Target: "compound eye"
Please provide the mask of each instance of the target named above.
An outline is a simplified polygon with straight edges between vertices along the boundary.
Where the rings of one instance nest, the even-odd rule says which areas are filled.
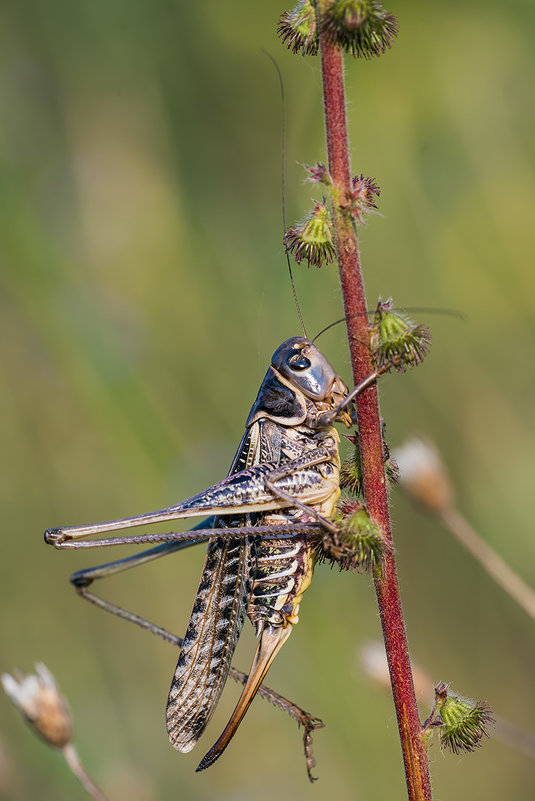
[[[289,365],[292,370],[297,372],[302,371],[307,369],[312,365],[309,359],[300,353],[295,353],[289,360]]]

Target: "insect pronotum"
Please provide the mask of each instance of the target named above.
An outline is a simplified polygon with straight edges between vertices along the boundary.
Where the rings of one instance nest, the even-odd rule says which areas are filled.
[[[178,643],[179,639],[152,624],[93,595],[86,589],[94,580],[116,573],[201,541],[208,541],[206,560],[169,692],[166,715],[169,740],[179,751],[188,752],[194,747],[214,712],[230,669],[232,657],[246,614],[255,628],[259,639],[252,665],[234,712],[219,739],[200,762],[198,771],[210,766],[226,748],[256,694],[272,662],[297,622],[302,595],[309,586],[324,536],[336,530],[332,518],[339,495],[339,436],[332,423],[352,424],[347,409],[353,398],[388,368],[380,368],[348,395],[347,387],[321,352],[307,338],[295,337],[283,342],[275,353],[247,419],[245,431],[226,479],[195,496],[158,511],[93,525],[48,529],[44,539],[57,548],[78,548],[131,543],[164,543],[133,556],[73,574],[71,580],[81,595],[100,606]],[[191,531],[83,540],[89,536],[148,524],[206,515],[210,516]]]

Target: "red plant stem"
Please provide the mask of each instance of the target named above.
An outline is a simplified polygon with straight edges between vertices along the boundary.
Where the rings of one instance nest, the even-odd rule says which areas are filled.
[[[350,189],[350,174],[342,52],[320,33],[320,44],[329,171],[334,183],[333,213],[339,260],[340,276],[355,385],[374,370],[368,345],[369,339],[365,296],[356,233],[351,219],[340,211],[340,200],[345,198]],[[417,708],[393,550],[392,548],[374,579],[380,613],[402,748],[409,801],[430,801],[431,793],[428,760]],[[356,398],[364,492],[367,508],[372,518],[379,523],[386,541],[392,541],[383,458],[381,423],[376,385],[372,385]]]

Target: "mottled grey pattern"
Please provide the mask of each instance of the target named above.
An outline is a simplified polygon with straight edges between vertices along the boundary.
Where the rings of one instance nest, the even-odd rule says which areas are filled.
[[[166,714],[169,737],[174,747],[183,752],[191,750],[204,730],[216,706],[226,680],[232,657],[243,623],[252,585],[251,578],[256,562],[256,549],[255,538],[249,537],[243,540],[215,541],[209,545],[201,580],[170,690]]]
[[[266,670],[297,621],[301,597],[311,581],[317,542],[300,531],[297,524],[294,537],[248,537],[214,541],[209,545],[203,572],[169,695],[167,710],[167,726],[171,743],[182,752],[191,750],[204,730],[218,702],[246,612],[261,638],[252,668],[236,709],[217,743],[201,763],[199,770],[214,762],[226,747],[256,692]],[[213,528],[271,524],[274,534],[280,524],[313,522],[318,514],[330,516],[339,494],[338,436],[333,428],[320,422],[324,412],[333,412],[348,390],[314,346],[301,338],[294,338],[283,344],[273,356],[284,361],[284,376],[270,367],[257,397],[227,479],[168,510],[181,518],[206,513],[214,514]],[[299,351],[306,352],[294,376],[292,360]],[[349,419],[344,411],[339,419],[345,422]],[[311,371],[303,368],[303,362],[308,362]]]

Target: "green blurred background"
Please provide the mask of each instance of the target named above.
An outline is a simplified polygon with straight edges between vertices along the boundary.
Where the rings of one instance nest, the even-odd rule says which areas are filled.
[[[225,475],[271,353],[282,339],[300,333],[281,247],[279,88],[273,67],[259,49],[273,52],[284,74],[288,117],[287,215],[290,222],[301,218],[314,193],[300,165],[324,158],[319,62],[290,55],[274,35],[281,3],[113,0],[22,0],[0,8],[0,172],[2,523],[0,668],[30,670],[37,659],[49,665],[70,700],[76,720],[76,742],[88,768],[112,801],[182,799],[404,799],[405,793],[394,712],[388,695],[368,682],[359,664],[357,649],[380,634],[371,579],[320,568],[302,606],[301,622],[271,671],[268,683],[320,717],[328,724],[314,739],[320,782],[308,785],[295,723],[257,700],[224,758],[203,775],[193,770],[226,721],[239,689],[230,681],[208,733],[194,753],[180,756],[166,741],[164,707],[176,656],[170,646],[77,600],[67,581],[71,571],[121,554],[56,552],[44,546],[41,532],[48,526],[96,521],[155,509],[191,495]],[[467,320],[418,316],[432,326],[435,347],[422,369],[386,377],[380,387],[390,445],[422,432],[436,440],[452,473],[462,510],[490,543],[531,583],[535,584],[533,520],[534,136],[534,1],[412,2],[392,4],[402,26],[398,42],[380,61],[346,63],[353,170],[374,176],[382,188],[380,211],[360,233],[369,301],[392,295],[399,305],[459,308]],[[444,531],[394,491],[392,499],[401,586],[412,654],[435,681],[445,680],[467,696],[489,699],[500,715],[526,730],[533,729],[534,625]],[[534,762],[494,738],[471,757],[442,756],[436,743],[430,752],[436,798],[527,799],[535,792]],[[6,698],[0,697],[0,798],[14,800],[84,799],[85,794],[55,755],[28,733]],[[113,579],[103,590],[105,596],[180,633],[185,630],[203,559],[201,547]],[[297,288],[308,330],[313,334],[342,314],[335,270],[296,269]],[[323,337],[322,348],[345,378],[351,375],[341,326]],[[254,641],[247,623],[235,663],[248,670]]]

